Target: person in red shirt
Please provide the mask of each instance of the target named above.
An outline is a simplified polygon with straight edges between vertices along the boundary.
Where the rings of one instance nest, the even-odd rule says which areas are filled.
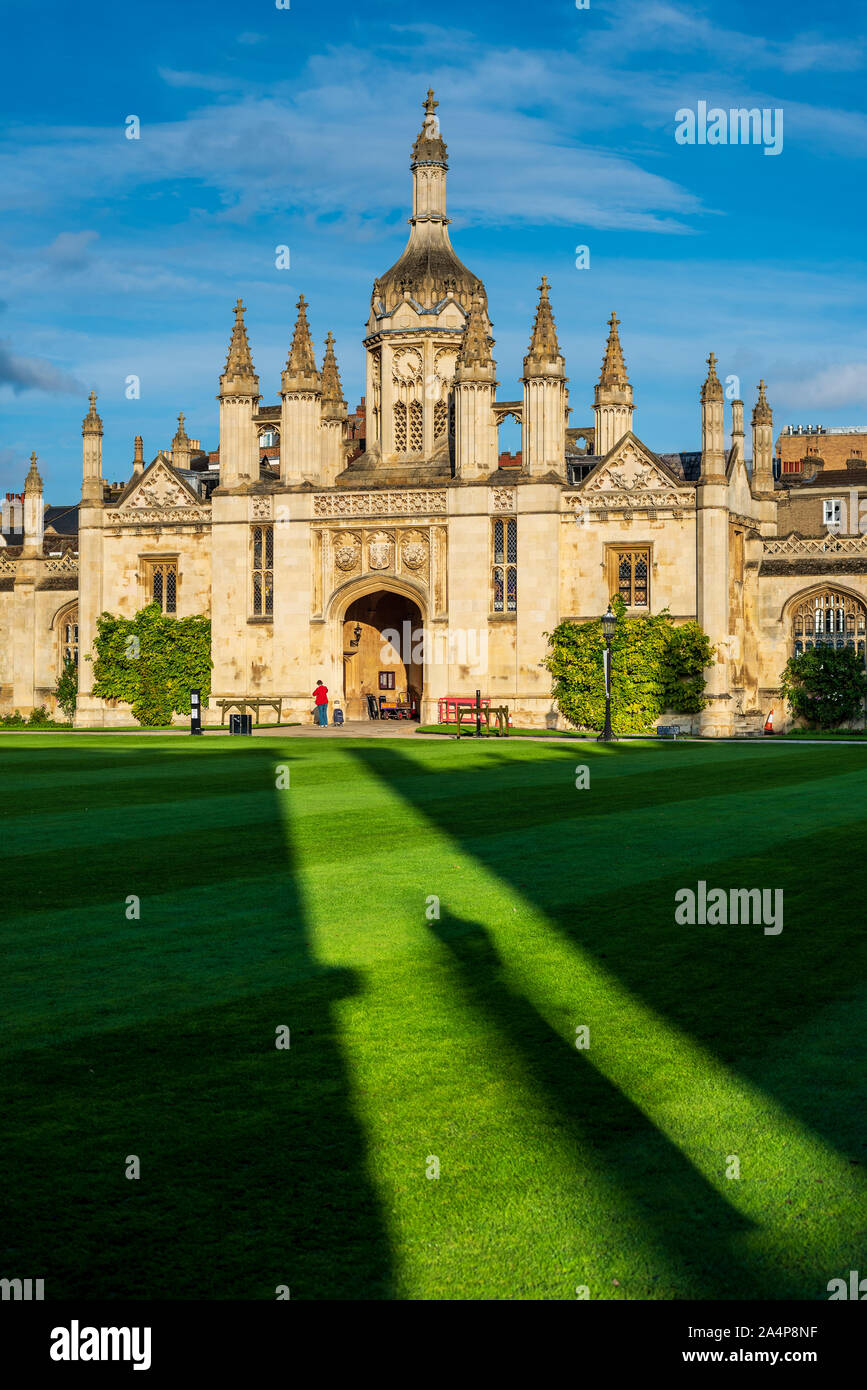
[[[320,727],[327,727],[328,721],[327,706],[328,708],[328,691],[320,679],[313,693],[318,718]]]

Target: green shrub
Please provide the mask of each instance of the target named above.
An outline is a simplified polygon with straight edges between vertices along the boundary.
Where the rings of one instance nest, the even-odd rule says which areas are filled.
[[[623,601],[616,595],[611,604],[617,620],[612,643],[611,711],[614,733],[637,734],[646,732],[665,710],[686,714],[699,713],[704,707],[705,669],[715,661],[714,649],[698,624],[692,621],[676,628],[669,611],[643,617],[626,617]],[[548,636],[551,650],[544,663],[553,676],[553,696],[563,716],[577,728],[601,730],[604,724],[605,696],[603,659],[604,643],[601,618],[585,623],[563,622]]]
[[[54,692],[58,706],[67,717],[67,719],[71,719],[75,712],[77,700],[78,672],[76,663],[68,658],[64,664],[63,670],[58,678],[57,684]]]
[[[171,723],[173,714],[189,713],[191,689],[201,689],[203,705],[210,699],[210,661],[211,627],[209,619],[197,616],[179,619],[163,613],[158,604],[150,604],[129,620],[104,613],[97,619],[94,694],[102,698],[120,700],[131,705],[134,717],[145,727],[161,727]]]
[[[820,646],[790,658],[782,674],[781,693],[789,703],[795,715],[803,719],[813,728],[833,728],[862,714],[867,688],[863,657],[852,648],[839,649]]]
[[[25,728],[27,722],[17,709],[12,713],[0,717],[0,727],[7,728]]]

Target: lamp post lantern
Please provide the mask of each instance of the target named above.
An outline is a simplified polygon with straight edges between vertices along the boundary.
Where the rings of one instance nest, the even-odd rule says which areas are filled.
[[[603,634],[605,639],[605,649],[603,656],[605,679],[605,718],[603,731],[598,737],[597,741],[616,741],[616,737],[613,733],[611,723],[611,643],[616,625],[616,617],[609,602],[608,608],[602,619]]]

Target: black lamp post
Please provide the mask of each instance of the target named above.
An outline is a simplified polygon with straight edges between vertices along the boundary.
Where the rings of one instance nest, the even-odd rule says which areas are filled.
[[[598,737],[597,741],[616,741],[616,737],[613,733],[611,723],[611,643],[616,625],[616,617],[609,602],[607,611],[602,620],[603,632],[606,646],[604,656],[605,682],[605,719],[603,731]]]

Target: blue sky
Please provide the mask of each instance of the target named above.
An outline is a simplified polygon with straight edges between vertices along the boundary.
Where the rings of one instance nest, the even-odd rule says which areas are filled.
[[[776,423],[867,424],[867,283],[863,274],[867,129],[864,101],[867,40],[863,5],[596,0],[580,11],[572,0],[407,6],[294,0],[286,11],[267,0],[20,5],[3,1],[0,275],[0,489],[20,489],[31,449],[37,452],[49,502],[72,501],[80,491],[80,426],[91,387],[99,393],[107,479],[128,477],[135,433],[143,434],[146,459],[169,445],[181,408],[191,436],[217,447],[217,392],[237,296],[242,295],[264,403],[276,403],[299,293],[304,292],[319,353],[327,330],[335,334],[346,399],[353,408],[363,389],[363,337],[373,279],[395,261],[405,243],[410,192],[409,155],[427,85],[434,85],[450,159],[449,202],[454,247],[488,288],[502,399],[516,398],[541,275],[547,274],[568,374],[573,425],[589,424],[609,313],[616,308],[637,406],[636,431],[657,451],[699,447],[698,393],[709,349],[740,382],[749,415],[760,374],[767,379]],[[785,144],[777,157],[755,146],[677,144],[677,109],[707,105],[783,109]],[[575,269],[575,246],[590,246],[590,269]],[[128,375],[141,378],[140,400],[125,399]],[[290,246],[291,269],[275,268],[278,245]],[[141,139],[124,138],[129,114],[141,120]]]

